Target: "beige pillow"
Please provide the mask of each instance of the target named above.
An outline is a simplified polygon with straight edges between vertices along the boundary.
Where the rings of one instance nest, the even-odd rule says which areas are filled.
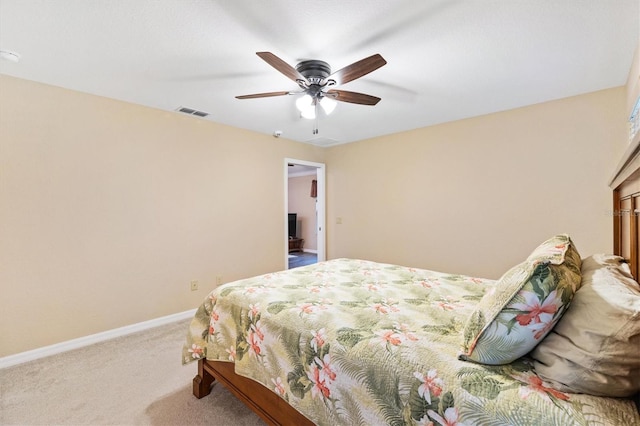
[[[629,397],[640,390],[640,286],[631,276],[628,266],[621,257],[610,255],[594,255],[582,261],[582,286],[575,295],[570,307],[554,329],[531,353],[537,374],[552,387],[563,392],[567,392],[616,397]]]

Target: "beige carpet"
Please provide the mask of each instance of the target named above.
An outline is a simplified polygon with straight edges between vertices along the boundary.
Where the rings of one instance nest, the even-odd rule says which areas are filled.
[[[130,425],[265,425],[262,421],[231,394],[220,384],[215,385],[211,395],[199,400],[191,395],[191,384],[197,368],[195,363],[185,366],[181,366],[181,350],[189,321],[175,323],[9,368],[0,370],[0,425]]]

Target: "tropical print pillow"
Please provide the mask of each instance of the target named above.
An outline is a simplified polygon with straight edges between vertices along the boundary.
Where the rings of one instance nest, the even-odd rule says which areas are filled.
[[[547,240],[535,249],[526,261],[512,268],[503,275],[496,285],[487,292],[468,319],[463,332],[463,351],[458,357],[463,360],[492,365],[497,365],[509,363],[530,352],[551,330],[567,309],[581,282],[581,259],[569,236],[565,234],[561,234]]]

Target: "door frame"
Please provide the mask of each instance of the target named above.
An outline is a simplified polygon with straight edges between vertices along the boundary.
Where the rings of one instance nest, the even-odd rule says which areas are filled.
[[[316,168],[317,192],[316,203],[317,221],[316,225],[317,239],[317,262],[326,261],[326,185],[326,164],[290,158],[284,158],[284,212],[283,216],[284,228],[284,259],[285,269],[288,269],[288,255],[289,251],[288,238],[288,194],[289,164],[294,164]]]

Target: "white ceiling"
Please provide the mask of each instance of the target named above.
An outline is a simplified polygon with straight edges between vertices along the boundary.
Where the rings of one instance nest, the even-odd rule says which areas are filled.
[[[0,60],[0,73],[170,111],[183,106],[209,112],[208,120],[269,134],[282,130],[282,137],[324,146],[349,142],[566,97],[625,84],[639,34],[640,9],[639,0],[268,0],[0,0],[0,48],[20,53],[20,63]],[[319,121],[319,135],[312,135],[313,123],[298,116],[292,96],[243,100],[234,99],[235,95],[297,89],[296,85],[254,54],[258,51],[270,51],[293,66],[301,59],[320,59],[330,63],[334,71],[379,52],[389,63],[372,73],[338,88],[379,96],[383,100],[374,107],[340,103],[333,114]]]

